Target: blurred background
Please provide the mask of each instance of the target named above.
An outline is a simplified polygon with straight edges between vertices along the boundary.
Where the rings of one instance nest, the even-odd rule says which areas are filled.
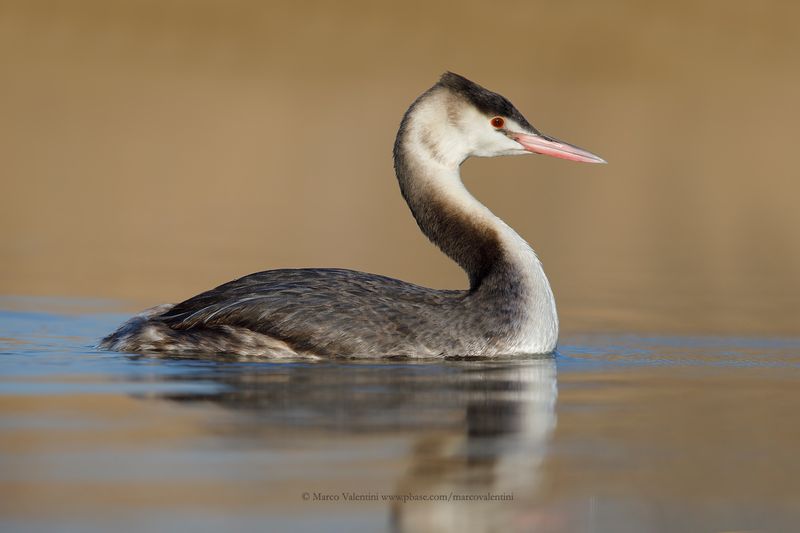
[[[800,120],[800,3],[771,1],[569,2],[285,2],[186,0],[1,1],[0,6],[0,294],[115,298],[131,309],[184,298],[250,272],[280,267],[335,266],[375,272],[435,287],[465,288],[466,277],[421,235],[400,195],[392,171],[391,148],[399,120],[408,105],[446,70],[458,72],[508,97],[542,131],[597,152],[610,164],[591,167],[542,157],[469,160],[462,169],[469,190],[534,245],[553,284],[565,332],[596,330],[744,334],[795,334],[800,332],[800,278],[798,124]]]

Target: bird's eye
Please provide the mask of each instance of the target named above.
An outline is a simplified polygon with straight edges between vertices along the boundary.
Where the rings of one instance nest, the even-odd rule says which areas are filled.
[[[493,117],[490,122],[493,127],[498,128],[498,129],[503,127],[505,122],[503,118],[501,117]]]

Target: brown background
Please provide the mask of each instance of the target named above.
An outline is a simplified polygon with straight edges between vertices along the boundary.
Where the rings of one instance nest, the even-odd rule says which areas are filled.
[[[381,273],[436,287],[464,287],[464,276],[420,235],[397,190],[389,157],[396,128],[405,107],[446,69],[457,71],[507,96],[543,131],[590,149],[610,161],[602,168],[537,157],[469,161],[462,169],[469,189],[531,242],[542,258],[555,290],[565,331],[604,329],[659,332],[798,333],[800,284],[798,125],[800,121],[800,4],[792,2],[441,2],[77,1],[25,1],[0,3],[0,294],[121,297],[133,307],[177,300],[248,272],[280,267],[337,266]]]

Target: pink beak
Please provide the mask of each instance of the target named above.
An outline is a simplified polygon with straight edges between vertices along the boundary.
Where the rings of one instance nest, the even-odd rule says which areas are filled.
[[[578,147],[544,135],[509,132],[508,136],[523,146],[525,150],[531,152],[579,162],[594,163],[607,163],[602,158]]]

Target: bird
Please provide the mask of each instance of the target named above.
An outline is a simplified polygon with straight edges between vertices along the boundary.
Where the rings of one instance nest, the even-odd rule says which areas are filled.
[[[587,163],[606,163],[600,156],[539,132],[507,98],[449,70],[431,87],[415,99],[402,118],[393,148],[394,168],[401,193],[423,234],[466,272],[470,286],[462,291],[433,289],[376,274],[338,268],[274,269],[247,275],[177,303],[157,306],[136,315],[100,341],[98,348],[112,351],[174,355],[211,355],[250,358],[392,358],[474,358],[511,357],[552,353],[557,347],[559,324],[554,295],[538,256],[524,239],[467,191],[461,180],[460,167],[467,158],[538,154]]]

